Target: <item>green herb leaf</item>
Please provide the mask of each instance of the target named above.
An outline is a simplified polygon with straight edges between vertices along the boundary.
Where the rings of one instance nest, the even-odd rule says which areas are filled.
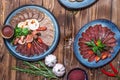
[[[28,28],[23,28],[22,30],[22,34],[26,36],[29,32]]]
[[[43,76],[51,80],[52,79],[58,80],[58,79],[52,71],[51,69],[46,67],[44,63],[40,61],[35,64],[24,61],[23,64],[27,66],[27,68],[14,67],[11,69],[15,70],[26,73],[38,76]],[[35,66],[38,65],[39,64],[39,66]]]
[[[22,36],[26,36],[29,32],[28,28],[20,28],[17,26],[16,25],[15,29],[14,33],[15,32],[14,34],[15,38],[18,37]]]
[[[98,42],[95,43],[94,40],[92,40],[88,42],[86,42],[86,46],[87,44],[90,48],[91,46],[92,51],[98,56],[100,57],[101,56],[101,52],[104,50],[105,46],[100,39],[96,41]]]
[[[86,42],[87,45],[91,47],[92,47],[96,46],[93,40],[89,42]]]
[[[91,49],[94,51],[92,52],[97,53],[98,47],[96,46]]]

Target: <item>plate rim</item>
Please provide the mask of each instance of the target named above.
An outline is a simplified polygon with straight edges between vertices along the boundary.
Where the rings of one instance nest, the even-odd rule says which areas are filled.
[[[63,0],[58,0],[59,3],[66,8],[71,9],[81,9],[89,6],[95,3],[96,2],[98,1],[96,0],[90,0],[92,1],[88,4],[83,6],[74,7],[76,6],[66,5]],[[71,3],[73,2],[68,2]],[[76,3],[78,3],[77,1]],[[87,2],[88,2],[88,1],[87,0]],[[79,1],[79,3],[80,3],[80,2]],[[81,1],[81,3],[82,3],[82,2]]]
[[[22,60],[29,61],[37,61],[42,59],[46,57],[44,56],[50,55],[48,54],[52,54],[52,52],[56,49],[60,39],[60,29],[59,24],[56,18],[53,13],[49,11],[49,10],[42,6],[33,4],[34,5],[23,5],[18,7],[10,12],[6,18],[4,22],[4,25],[6,25],[6,23],[10,16],[16,11],[23,8],[32,7],[36,7],[42,9],[41,11],[45,13],[46,14],[45,12],[47,12],[48,15],[47,15],[52,21],[54,25],[54,27],[57,31],[54,32],[58,34],[57,35],[56,34],[53,42],[55,43],[52,43],[52,44],[48,50],[42,54],[38,55],[39,57],[34,58],[34,55],[33,58],[27,57],[28,56],[23,56],[20,54],[19,53],[15,54],[17,53],[14,53],[12,49],[8,46],[8,39],[4,39],[3,37],[3,40],[6,46],[10,53],[11,54],[15,57]],[[16,55],[18,54],[19,54],[20,55]]]
[[[117,48],[118,52],[117,50],[116,53],[112,59],[110,59],[105,63],[101,65],[95,66],[91,66],[89,61],[88,63],[90,64],[88,65],[87,66],[85,62],[82,62],[86,60],[86,59],[83,58],[83,61],[81,60],[80,60],[79,56],[83,56],[79,53],[81,52],[78,53],[80,54],[76,53],[77,48],[76,50],[76,45],[77,41],[76,43],[77,39],[77,38],[80,32],[83,28],[86,28],[86,26],[88,26],[88,27],[87,28],[91,26],[89,26],[88,25],[91,24],[95,25],[94,22],[97,21],[97,22],[100,21],[98,22],[105,21],[112,23],[111,24],[115,26],[119,33],[118,35],[119,35],[118,39],[116,40],[120,40],[120,35],[120,31],[116,24],[114,24],[111,20],[103,19],[96,19],[94,20],[93,20],[82,26],[82,27],[75,36],[73,46],[74,55],[75,55],[78,61],[86,67],[91,68],[98,68],[103,66],[109,63],[110,62],[117,56],[120,49],[120,41],[118,43],[118,48],[117,46],[118,50]],[[96,22],[96,24],[97,24],[97,23]],[[82,30],[82,32],[83,32],[83,31]],[[80,36],[79,37],[80,39]],[[77,43],[77,45],[78,45],[78,44]],[[98,63],[99,63],[99,62],[98,61]]]

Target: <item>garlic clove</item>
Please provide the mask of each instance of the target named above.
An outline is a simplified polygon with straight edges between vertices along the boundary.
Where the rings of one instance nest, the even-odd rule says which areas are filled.
[[[49,67],[51,67],[55,66],[55,65],[57,61],[57,60],[56,56],[51,54],[51,55],[46,56],[45,60],[45,64]]]
[[[63,76],[65,73],[65,68],[63,64],[57,63],[53,68],[53,70],[52,70],[55,75],[59,77]]]

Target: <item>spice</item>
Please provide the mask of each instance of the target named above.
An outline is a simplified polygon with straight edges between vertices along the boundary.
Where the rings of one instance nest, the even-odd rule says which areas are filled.
[[[14,32],[13,28],[11,26],[7,25],[6,25],[1,29],[1,33],[4,38],[11,38],[13,36]]]
[[[104,69],[100,69],[102,70],[100,71],[108,76],[114,77],[117,76],[113,73],[108,72]]]
[[[114,73],[109,72],[104,69],[101,69],[101,72],[108,76],[113,77],[119,78],[117,79],[120,80],[120,77],[118,76],[118,72],[116,68],[114,67],[112,63],[109,64],[111,68]]]
[[[57,61],[56,56],[51,54],[45,57],[45,64],[49,67],[54,67]]]
[[[86,73],[82,70],[78,68],[76,68],[72,70],[68,73],[67,80],[87,80],[86,77]]]
[[[62,77],[65,73],[65,68],[63,64],[57,63],[53,68],[52,70],[55,75],[59,77]]]
[[[110,65],[112,69],[115,74],[118,74],[118,72],[116,68],[114,67],[112,63],[108,64]]]

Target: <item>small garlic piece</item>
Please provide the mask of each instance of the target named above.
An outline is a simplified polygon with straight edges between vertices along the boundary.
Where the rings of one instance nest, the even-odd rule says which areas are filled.
[[[55,75],[59,77],[63,76],[65,73],[65,66],[64,68],[63,64],[57,63],[53,68],[52,70]]]
[[[46,56],[45,60],[45,64],[49,67],[51,67],[55,66],[55,65],[57,61],[56,56],[51,54],[51,55]]]

